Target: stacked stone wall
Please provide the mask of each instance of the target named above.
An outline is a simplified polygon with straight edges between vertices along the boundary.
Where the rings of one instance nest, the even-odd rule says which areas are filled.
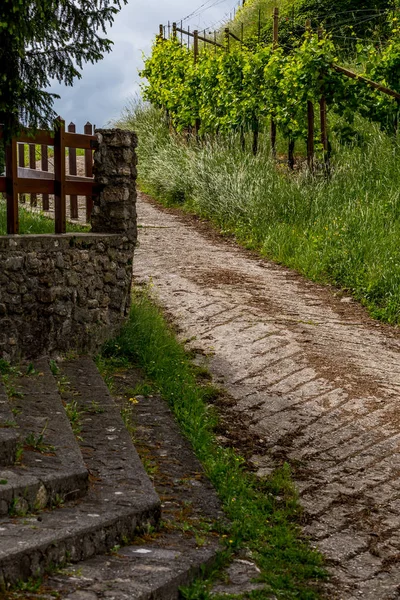
[[[104,341],[118,332],[129,311],[132,279],[132,263],[137,232],[136,225],[136,135],[119,130],[99,130],[98,134],[99,146],[95,153],[95,179],[102,191],[96,199],[92,222],[92,233],[85,234],[1,236],[0,241],[0,357],[10,360],[40,356],[44,354],[58,354],[72,350],[91,353],[97,352]]]

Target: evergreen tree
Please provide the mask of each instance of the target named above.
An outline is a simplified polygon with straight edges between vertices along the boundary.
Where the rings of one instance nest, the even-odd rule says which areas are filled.
[[[4,123],[7,136],[16,131],[19,123],[30,126],[48,126],[55,116],[53,108],[54,99],[59,96],[46,91],[53,79],[71,86],[75,78],[81,78],[80,70],[85,62],[95,63],[101,59],[105,53],[110,51],[112,42],[102,35],[106,33],[106,26],[112,24],[115,15],[128,0],[0,0],[0,123]]]

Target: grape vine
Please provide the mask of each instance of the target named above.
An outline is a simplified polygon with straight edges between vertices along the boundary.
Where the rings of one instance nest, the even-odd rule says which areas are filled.
[[[254,131],[254,125],[272,117],[284,135],[293,140],[307,138],[307,101],[318,102],[325,96],[329,109],[346,115],[350,123],[356,111],[376,121],[389,130],[395,127],[399,105],[396,100],[370,88],[360,81],[347,79],[332,67],[337,60],[335,45],[329,36],[321,37],[307,30],[301,42],[288,54],[282,47],[274,48],[270,45],[251,50],[237,47],[228,52],[222,49],[205,49],[194,63],[192,51],[182,46],[177,39],[171,38],[167,40],[157,37],[151,56],[146,60],[144,69],[140,75],[148,81],[144,86],[144,97],[154,105],[164,109],[168,112],[173,126],[178,132],[189,129],[200,122],[200,134],[237,130],[241,128]],[[384,49],[373,47],[359,48],[360,59],[364,60],[366,76],[400,93],[400,44],[396,17],[393,21],[393,38]]]

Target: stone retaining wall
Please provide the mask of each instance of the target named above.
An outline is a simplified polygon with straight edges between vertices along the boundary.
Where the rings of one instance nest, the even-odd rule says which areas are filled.
[[[21,357],[33,358],[45,354],[55,354],[73,350],[92,353],[97,351],[105,340],[118,332],[129,310],[132,278],[132,264],[136,235],[136,135],[118,130],[99,130],[99,147],[95,154],[95,180],[103,188],[95,203],[92,227],[93,233],[83,234],[0,236],[0,357],[11,360]]]

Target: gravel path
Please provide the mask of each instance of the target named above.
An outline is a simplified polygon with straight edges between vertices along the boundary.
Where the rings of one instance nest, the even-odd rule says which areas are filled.
[[[235,402],[233,410],[260,439],[253,461],[262,476],[285,458],[291,463],[305,513],[305,532],[326,556],[332,576],[331,596],[345,600],[356,599],[383,600],[400,598],[400,360],[400,338],[398,330],[371,321],[361,307],[335,290],[310,283],[291,271],[268,262],[220,238],[206,225],[190,217],[162,209],[141,195],[139,202],[139,245],[134,266],[134,275],[139,282],[152,281],[158,299],[178,325],[182,338],[192,340],[189,344],[210,356],[209,367],[216,381],[223,385]]]

